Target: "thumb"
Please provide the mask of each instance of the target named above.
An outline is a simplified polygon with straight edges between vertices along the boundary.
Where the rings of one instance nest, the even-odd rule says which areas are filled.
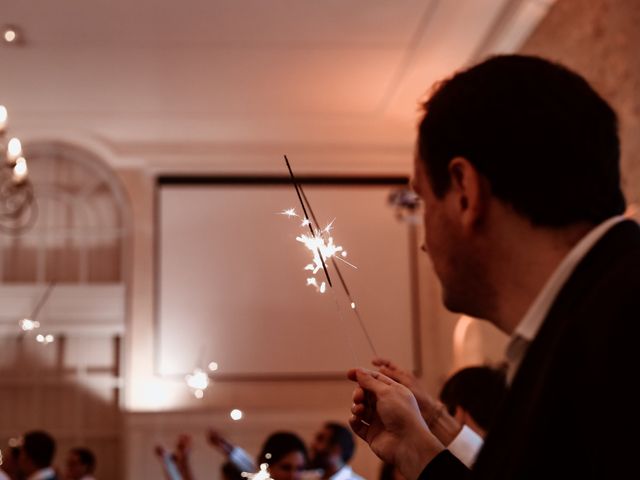
[[[393,380],[381,373],[359,368],[354,370],[354,376],[353,380],[357,382],[363,389],[373,392],[375,394],[382,392],[388,385],[395,383]]]

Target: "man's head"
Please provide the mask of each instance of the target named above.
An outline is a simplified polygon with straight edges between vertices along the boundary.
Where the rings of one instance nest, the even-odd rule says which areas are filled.
[[[335,469],[347,464],[352,458],[355,448],[354,440],[351,431],[344,426],[337,423],[328,422],[317,433],[310,447],[312,462],[315,467],[325,469]]]
[[[472,303],[471,298],[486,298],[489,302],[494,292],[483,281],[485,251],[496,243],[495,227],[502,218],[509,216],[535,228],[558,231],[578,225],[595,225],[609,217],[623,212],[626,204],[620,188],[619,146],[616,115],[607,103],[578,75],[561,66],[539,58],[512,55],[494,57],[441,83],[424,106],[425,114],[419,126],[414,184],[425,205],[425,243],[443,286],[445,304],[452,310],[482,316],[484,309]]]
[[[55,452],[55,441],[47,432],[41,431],[31,431],[24,435],[19,457],[19,466],[22,473],[27,476],[41,469],[46,468],[51,466]]]
[[[460,423],[467,425],[481,435],[486,434],[507,392],[506,376],[503,370],[484,366],[462,368],[454,374],[445,382],[440,393],[440,399],[446,407],[450,415],[454,416]]]
[[[96,458],[92,451],[86,448],[74,448],[69,451],[66,462],[66,469],[65,478],[69,480],[79,480],[85,476],[93,474],[96,466]]]

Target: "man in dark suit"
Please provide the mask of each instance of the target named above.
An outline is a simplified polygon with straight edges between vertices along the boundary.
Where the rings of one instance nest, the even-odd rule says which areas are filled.
[[[611,478],[619,472],[634,472],[639,424],[637,415],[621,415],[621,405],[638,405],[635,381],[639,364],[635,351],[640,331],[640,230],[637,224],[624,218],[625,202],[620,188],[618,124],[613,110],[580,76],[559,65],[538,58],[513,55],[495,57],[458,74],[441,84],[425,105],[416,148],[414,187],[424,203],[425,246],[442,287],[446,308],[489,320],[512,337],[507,350],[510,390],[470,472],[437,440],[421,417],[411,391],[385,375],[357,368],[348,374],[358,385],[354,392],[351,426],[383,460],[395,464],[407,479],[460,478],[470,475],[474,478]]]

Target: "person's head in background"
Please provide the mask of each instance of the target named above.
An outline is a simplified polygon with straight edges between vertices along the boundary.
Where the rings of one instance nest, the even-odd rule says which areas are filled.
[[[324,470],[325,478],[332,475],[343,467],[348,464],[354,454],[355,444],[351,431],[341,424],[329,422],[324,425],[317,433],[310,446],[311,459],[312,467]]]
[[[448,412],[461,424],[466,425],[481,436],[485,436],[494,419],[507,391],[506,376],[504,370],[485,366],[475,366],[461,369],[448,378],[440,393],[440,399],[446,407]]]
[[[23,440],[18,460],[19,468],[21,474],[27,477],[40,470],[51,467],[55,453],[55,440],[47,432],[41,431],[32,431],[25,434]]]
[[[95,472],[96,464],[96,458],[92,451],[86,448],[74,448],[69,451],[66,461],[65,479],[70,480],[80,480],[84,478],[91,478]]]
[[[299,480],[302,471],[306,468],[308,457],[307,450],[303,441],[295,434],[288,432],[276,432],[268,437],[263,446],[260,454],[258,458],[258,465],[266,463],[268,467],[271,478],[275,480]]]
[[[13,480],[19,479],[19,471],[18,460],[20,452],[20,448],[17,443],[17,439],[11,439],[8,446],[1,451],[1,459],[0,470]]]

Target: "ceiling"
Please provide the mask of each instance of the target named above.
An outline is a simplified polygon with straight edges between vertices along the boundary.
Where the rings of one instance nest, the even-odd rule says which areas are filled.
[[[113,163],[135,162],[155,171],[175,171],[256,168],[284,151],[301,156],[304,168],[315,170],[334,169],[346,165],[351,169],[403,170],[409,164],[419,99],[436,80],[491,53],[516,51],[555,0],[187,0],[179,2],[164,0],[33,0],[28,2],[0,0],[1,23],[20,26],[26,40],[22,46],[0,46],[0,102],[9,108],[12,131],[27,138],[91,139],[112,152]]]

